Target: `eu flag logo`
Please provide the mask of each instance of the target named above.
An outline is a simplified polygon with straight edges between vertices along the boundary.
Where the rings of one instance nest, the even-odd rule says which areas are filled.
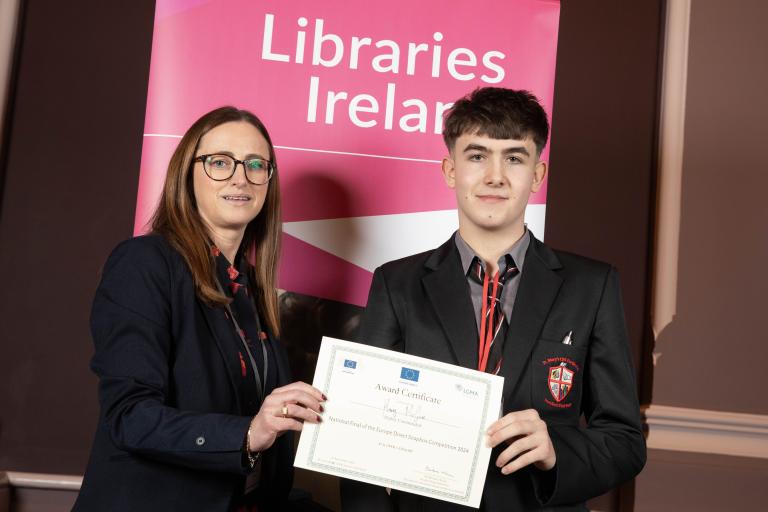
[[[419,370],[417,370],[405,367],[401,367],[401,373],[400,378],[402,379],[409,380],[414,382],[418,382],[419,378]]]
[[[356,369],[356,361],[347,359],[345,359],[344,362],[344,367],[354,369]]]

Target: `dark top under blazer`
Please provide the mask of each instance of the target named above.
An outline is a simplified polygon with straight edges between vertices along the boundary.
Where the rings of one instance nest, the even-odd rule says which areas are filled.
[[[506,477],[495,466],[495,458],[505,446],[497,447],[492,454],[482,499],[483,510],[587,510],[582,503],[635,476],[644,465],[646,454],[617,274],[609,265],[571,254],[551,250],[532,236],[504,347],[500,375],[504,376],[503,413],[535,408],[546,422],[557,457],[554,473],[542,473],[531,466]],[[363,343],[477,369],[477,329],[467,283],[453,237],[437,249],[385,264],[375,271],[368,302],[359,337]],[[392,510],[396,502],[402,511],[431,510],[467,510],[462,506],[395,491],[389,500],[383,489],[349,481],[342,481],[342,503],[345,510]],[[548,391],[548,369],[558,364],[554,358],[564,358],[575,372],[573,389],[559,404]],[[572,346],[561,343],[568,331],[574,331]],[[578,424],[581,413],[587,420],[586,428]]]
[[[74,511],[162,511],[189,510],[230,511],[242,493],[247,471],[241,457],[251,416],[242,413],[234,379],[241,378],[237,335],[220,308],[211,308],[197,299],[191,274],[181,255],[160,235],[138,237],[121,243],[108,258],[92,307],[91,325],[96,352],[90,365],[99,378],[100,415],[88,466]],[[293,437],[287,433],[262,455],[261,487],[265,501],[259,509],[279,509],[292,484]],[[278,387],[291,381],[284,348],[273,340],[277,359]]]

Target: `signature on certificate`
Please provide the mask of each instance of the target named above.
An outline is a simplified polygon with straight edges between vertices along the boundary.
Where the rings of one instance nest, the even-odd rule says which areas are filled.
[[[387,398],[382,408],[384,418],[390,420],[417,426],[421,426],[421,420],[425,419],[426,415],[422,414],[421,409],[421,405],[406,402],[397,399]]]

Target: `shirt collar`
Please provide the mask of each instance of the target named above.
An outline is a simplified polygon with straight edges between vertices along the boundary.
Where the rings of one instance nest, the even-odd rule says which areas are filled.
[[[230,281],[245,284],[246,270],[247,272],[246,261],[241,247],[236,254],[234,263],[230,262],[216,246],[215,244],[211,244],[211,252],[214,258],[217,271],[220,277],[225,283]]]
[[[524,264],[525,255],[530,244],[530,236],[529,231],[526,226],[523,236],[508,248],[500,257],[498,263],[500,267],[508,253],[513,259],[520,273],[522,273]],[[468,273],[473,260],[476,257],[483,261],[467,243],[461,236],[457,229],[454,236],[455,244],[459,253],[465,275]]]

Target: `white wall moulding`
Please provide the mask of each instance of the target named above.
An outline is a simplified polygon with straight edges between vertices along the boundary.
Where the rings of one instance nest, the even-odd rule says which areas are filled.
[[[649,430],[647,442],[648,448],[678,451],[717,454],[768,459],[768,415],[762,415],[684,408],[652,404],[643,410]]]
[[[19,488],[28,488],[71,491],[79,491],[83,480],[83,476],[70,475],[48,474],[10,471],[6,473],[9,482],[12,487]]]
[[[17,23],[19,4],[19,0],[4,0],[0,2],[0,140],[2,140],[3,121],[5,117],[8,89],[12,65]]]
[[[682,175],[687,77],[690,10],[690,0],[667,0],[665,38],[660,112],[657,208],[655,233],[656,242],[653,289],[652,325],[655,337],[672,321],[676,311],[676,303]],[[654,364],[657,357],[655,353]]]

